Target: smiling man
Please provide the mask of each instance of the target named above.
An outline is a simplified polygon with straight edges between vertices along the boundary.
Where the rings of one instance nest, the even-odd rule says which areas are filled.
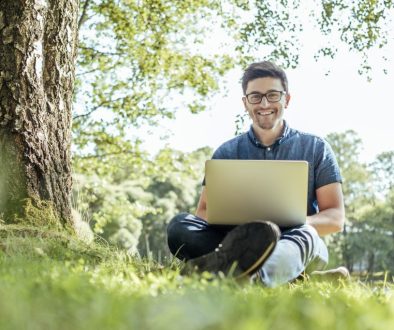
[[[252,64],[246,69],[242,78],[243,104],[252,121],[250,130],[222,144],[213,154],[213,159],[290,160],[303,160],[309,163],[307,214],[304,225],[287,228],[279,228],[273,222],[258,220],[238,226],[210,225],[207,216],[206,188],[203,187],[195,215],[182,213],[174,217],[169,224],[167,230],[169,248],[174,255],[183,260],[192,268],[201,271],[230,273],[237,276],[256,275],[267,286],[271,287],[294,280],[306,270],[320,270],[328,263],[328,251],[320,236],[341,231],[343,227],[345,216],[341,184],[341,178],[337,162],[330,146],[324,139],[311,134],[304,133],[290,127],[283,117],[291,99],[286,74],[282,69],[273,63],[265,61]],[[341,268],[339,272],[345,277],[346,271]]]

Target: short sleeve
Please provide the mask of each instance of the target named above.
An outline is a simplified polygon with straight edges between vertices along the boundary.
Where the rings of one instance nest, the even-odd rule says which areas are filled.
[[[342,179],[337,161],[333,151],[331,147],[328,142],[322,139],[320,144],[318,145],[317,152],[315,160],[315,190],[323,186],[336,182],[342,183]]]

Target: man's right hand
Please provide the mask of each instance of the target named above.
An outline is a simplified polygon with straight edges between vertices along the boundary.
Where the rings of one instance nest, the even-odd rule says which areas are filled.
[[[206,212],[207,208],[206,193],[206,188],[207,187],[203,186],[200,197],[195,215],[207,221],[207,216]]]

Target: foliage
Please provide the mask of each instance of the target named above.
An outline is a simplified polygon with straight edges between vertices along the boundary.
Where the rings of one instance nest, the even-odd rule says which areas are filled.
[[[241,42],[237,47],[243,64],[249,63],[262,54],[265,59],[272,59],[286,67],[293,67],[297,66],[301,49],[311,40],[304,38],[304,33],[317,28],[324,40],[321,44],[316,43],[315,56],[316,61],[321,57],[336,58],[338,51],[338,44],[342,43],[352,52],[360,54],[361,60],[359,73],[369,75],[372,68],[367,59],[372,50],[383,49],[390,39],[390,17],[393,13],[394,5],[393,1],[380,0],[344,1],[331,0],[317,1],[313,3],[296,0],[282,0],[274,2],[266,1],[241,2],[239,6],[243,8],[244,14],[251,12],[253,16],[244,24],[240,28],[240,38]],[[304,17],[309,17],[311,21],[310,25]],[[381,52],[382,59],[387,59]]]
[[[379,194],[381,196],[385,196],[386,194],[394,189],[394,151],[386,151],[388,152],[383,152],[377,156],[376,160],[371,165],[371,170],[374,176],[374,182],[377,184],[375,189]]]
[[[298,16],[294,15],[299,7],[299,1],[280,1],[276,2],[260,1],[253,1],[251,6],[253,10],[253,18],[246,23],[240,28],[239,34],[242,42],[236,46],[240,54],[240,61],[243,66],[255,61],[256,58],[262,57],[267,60],[271,60],[285,67],[296,67],[299,59],[299,52],[301,43],[300,36],[302,29],[302,24]],[[249,12],[251,8],[244,7]]]
[[[355,131],[349,130],[342,133],[331,133],[327,137],[336,155],[343,177],[343,188],[347,220],[344,233],[331,236],[329,240],[334,263],[344,263],[351,271],[365,271],[371,273],[378,271],[394,271],[394,266],[392,259],[394,254],[392,243],[394,230],[393,193],[391,186],[392,159],[393,152],[384,152],[376,157],[375,161],[370,165],[360,162],[359,158],[362,142]]]
[[[136,253],[138,241],[139,243],[138,252],[146,257],[155,252],[155,258],[159,255],[164,257],[169,254],[166,242],[166,226],[170,219],[180,212],[189,211],[193,212],[196,205],[202,179],[205,160],[209,158],[212,152],[211,148],[203,148],[190,153],[184,153],[168,149],[162,149],[145,169],[143,172],[132,172],[118,170],[117,176],[75,175],[74,198],[78,211],[85,220],[89,222],[96,234],[114,244],[126,249],[132,253]],[[156,164],[155,172],[146,175],[148,168]]]
[[[377,202],[375,205],[367,207],[361,212],[360,221],[354,225],[353,230],[349,235],[349,244],[352,248],[355,261],[360,261],[365,264],[361,268],[366,270],[369,274],[379,270],[385,270],[394,273],[394,264],[393,260],[394,252],[393,240],[394,236],[394,190],[391,190],[386,200]]]
[[[253,61],[264,59],[271,59],[287,68],[297,66],[300,51],[309,40],[304,33],[313,29],[328,39],[321,44],[316,44],[316,59],[323,57],[336,58],[338,41],[347,46],[350,51],[360,54],[362,59],[360,73],[370,74],[371,66],[368,62],[368,54],[375,49],[383,50],[389,39],[390,14],[394,11],[394,1],[379,0],[345,1],[317,1],[312,4],[298,0],[262,1],[226,0],[183,1],[149,0],[84,0],[80,2],[81,10],[79,26],[80,39],[75,100],[75,112],[73,125],[75,162],[81,157],[90,167],[79,166],[78,172],[95,170],[99,175],[106,171],[114,171],[118,162],[123,162],[123,154],[133,159],[138,167],[149,157],[139,150],[140,139],[137,128],[143,126],[157,126],[163,118],[175,118],[178,111],[200,112],[209,104],[210,96],[223,87],[222,76],[236,65],[243,67]]]
[[[154,208],[148,206],[151,196],[145,193],[142,188],[135,183],[125,182],[119,185],[112,184],[106,178],[94,176],[78,176],[77,183],[74,188],[75,199],[78,205],[78,211],[84,220],[89,222],[94,232],[110,242],[135,254],[142,226],[139,218],[150,212],[155,212]]]
[[[149,0],[140,1],[86,0],[81,2],[82,14],[80,22],[80,48],[78,62],[76,102],[76,111],[73,124],[75,152],[78,156],[94,157],[114,166],[123,153],[134,159],[136,163],[147,158],[146,154],[138,152],[139,139],[135,129],[143,124],[156,125],[162,118],[174,118],[178,109],[188,109],[194,113],[203,110],[213,92],[217,91],[219,78],[234,65],[228,56],[222,54],[202,55],[190,46],[203,43],[204,37],[211,32],[209,21],[214,18],[219,2],[211,0],[197,1],[193,0],[181,1]],[[93,169],[102,168],[100,163],[95,162]]]
[[[374,192],[371,183],[371,175],[366,164],[360,162],[359,158],[362,147],[362,141],[354,130],[348,130],[341,133],[332,133],[327,135],[326,139],[330,144],[336,156],[343,180],[343,192],[346,197],[345,202],[345,206],[348,219],[354,220],[354,212],[356,212],[358,207],[366,203],[370,203],[374,196]]]
[[[194,213],[198,200],[201,189],[201,185],[203,177],[205,161],[211,157],[212,151],[210,148],[202,148],[189,153],[183,153],[174,151],[170,149],[162,149],[155,159],[170,158],[173,169],[169,171],[164,170],[158,175],[153,176],[150,185],[146,188],[154,197],[151,205],[159,211],[155,214],[148,214],[141,219],[143,224],[143,236],[139,246],[140,253],[145,256],[149,256],[153,253],[158,254],[153,257],[160,259],[163,256],[169,255],[167,244],[166,229],[168,223],[177,213],[186,212]]]
[[[273,289],[266,289],[257,283],[241,282],[208,275],[181,276],[179,265],[173,264],[164,268],[158,264],[132,258],[121,252],[95,244],[86,249],[85,245],[66,237],[47,237],[44,241],[37,235],[21,236],[15,231],[1,227],[0,262],[0,329],[71,329],[172,329],[176,328],[199,329],[309,329],[390,329],[394,321],[392,311],[394,307],[393,288],[389,283],[376,283],[372,286],[358,282],[332,284],[328,283],[301,282]]]
[[[335,234],[327,239],[330,245],[331,254],[335,263],[343,263],[351,270],[353,270],[353,266],[359,255],[359,251],[357,251],[357,245],[350,243],[348,233],[352,231],[354,225],[358,220],[358,216],[360,207],[370,204],[373,199],[373,193],[370,182],[370,174],[367,169],[367,165],[360,162],[359,157],[362,146],[362,141],[354,130],[348,130],[341,133],[332,133],[327,135],[326,139],[330,144],[335,154],[340,168],[343,181],[342,188],[344,196],[346,219],[344,233]]]
[[[319,22],[321,30],[328,34],[337,33],[341,41],[348,45],[349,50],[359,52],[362,56],[362,64],[359,70],[360,74],[364,73],[369,74],[372,68],[368,60],[369,51],[374,48],[383,48],[387,43],[389,39],[390,28],[388,23],[394,7],[393,1],[380,0],[380,1],[373,0],[349,1],[342,1],[330,0],[321,2],[323,10]],[[335,56],[337,50],[334,46],[330,46],[326,50]],[[388,59],[383,57],[385,61]]]

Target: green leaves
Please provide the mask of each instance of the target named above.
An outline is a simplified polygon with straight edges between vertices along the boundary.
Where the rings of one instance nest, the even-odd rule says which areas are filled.
[[[98,176],[87,168],[78,167],[81,174],[75,175],[74,194],[74,200],[78,211],[84,220],[90,223],[94,232],[108,241],[132,252],[136,251],[137,244],[139,243],[139,253],[145,256],[150,255],[152,250],[161,255],[168,254],[165,236],[166,227],[171,218],[178,213],[186,211],[194,212],[198,197],[202,180],[205,160],[210,158],[212,150],[208,148],[203,148],[190,153],[183,153],[166,148],[161,150],[153,160],[145,159],[140,163],[128,161],[120,162],[118,156],[117,168],[112,171],[107,168],[105,163],[92,164],[90,168],[103,169]],[[87,164],[88,159],[80,159],[77,165]],[[113,160],[110,164],[115,164]]]
[[[93,155],[96,150],[109,149],[101,154],[95,154],[100,160],[104,160],[102,154],[110,154],[118,147],[103,144],[119,143],[121,138],[131,146],[139,141],[139,137],[132,134],[134,127],[159,125],[161,119],[176,118],[178,111],[202,112],[209,105],[210,97],[222,87],[221,77],[236,65],[244,66],[262,58],[273,61],[287,68],[297,66],[301,49],[312,44],[310,30],[320,31],[328,40],[322,44],[316,44],[315,60],[324,57],[334,59],[337,55],[340,41],[351,50],[359,53],[361,61],[359,72],[368,74],[372,69],[368,61],[369,50],[383,48],[389,38],[388,23],[390,13],[394,8],[393,1],[374,0],[350,1],[326,0],[308,4],[295,0],[282,0],[277,2],[228,0],[224,1],[210,0],[199,1],[193,0],[176,1],[156,0],[86,0],[81,2],[80,37],[73,130],[76,157]],[[98,133],[103,138],[97,139]]]
[[[233,59],[229,56],[221,53],[205,55],[195,51],[195,45],[203,42],[206,35],[210,33],[211,28],[207,23],[219,11],[219,2],[206,0],[202,1],[128,0],[85,0],[81,7],[86,9],[81,20],[79,56],[78,60],[76,102],[73,126],[74,138],[75,162],[78,172],[86,165],[90,168],[104,170],[103,164],[108,164],[107,173],[114,173],[113,168],[123,162],[121,152],[132,162],[139,163],[147,158],[147,154],[139,151],[139,138],[133,134],[134,128],[146,125],[156,126],[162,118],[174,118],[179,110],[197,113],[205,109],[211,95],[219,88],[218,81],[233,65]],[[109,164],[111,160],[116,162],[111,169]]]
[[[331,133],[327,137],[337,157],[343,178],[343,188],[347,220],[344,235],[336,235],[330,238],[333,248],[334,255],[340,255],[336,262],[345,263],[351,270],[361,264],[360,268],[372,273],[378,270],[389,270],[394,272],[394,265],[393,261],[394,251],[392,244],[394,229],[394,194],[392,178],[394,174],[394,151],[384,152],[377,156],[376,160],[370,164],[360,162],[359,158],[362,142],[356,132],[349,130],[342,133]]]
[[[357,207],[357,205],[364,203],[374,197],[371,188],[370,183],[371,176],[368,170],[367,165],[360,162],[359,158],[362,145],[362,141],[356,132],[352,130],[348,130],[342,133],[331,133],[326,138],[332,147],[337,159],[343,179],[343,188],[344,196],[346,196],[345,203],[347,213],[347,217],[352,218],[352,213]]]
[[[295,67],[298,62],[298,56],[300,42],[299,37],[302,30],[301,22],[295,11],[299,6],[299,1],[281,1],[276,3],[263,1],[255,1],[253,5],[253,11],[254,15],[253,19],[242,26],[239,31],[239,35],[241,43],[236,47],[240,54],[240,63],[244,66],[252,62],[252,58],[271,60],[285,67]]]
[[[90,23],[88,29],[84,26],[80,32],[81,40],[81,50],[79,60],[80,68],[84,68],[82,75],[84,79],[88,78],[88,84],[96,84],[98,90],[85,87],[93,98],[93,106],[98,104],[103,107],[103,96],[107,101],[104,107],[117,111],[109,104],[111,99],[127,96],[136,100],[122,105],[127,114],[129,108],[139,107],[139,117],[154,117],[160,114],[162,108],[157,105],[162,104],[163,96],[171,90],[182,92],[187,88],[195,90],[197,95],[205,96],[217,89],[216,78],[225,72],[229,62],[229,58],[220,57],[210,58],[192,54],[192,48],[187,43],[205,32],[197,25],[200,19],[209,17],[210,11],[216,6],[214,1],[158,1],[154,0],[138,1],[107,1],[92,1],[89,11],[93,18],[84,24]],[[151,108],[144,112],[140,111],[146,107]],[[135,119],[130,122],[135,124]],[[140,95],[136,99],[135,94]]]
[[[393,151],[389,151],[381,153],[377,156],[376,161],[371,164],[371,169],[373,173],[375,179],[377,191],[384,195],[386,195],[394,190],[394,149]]]

